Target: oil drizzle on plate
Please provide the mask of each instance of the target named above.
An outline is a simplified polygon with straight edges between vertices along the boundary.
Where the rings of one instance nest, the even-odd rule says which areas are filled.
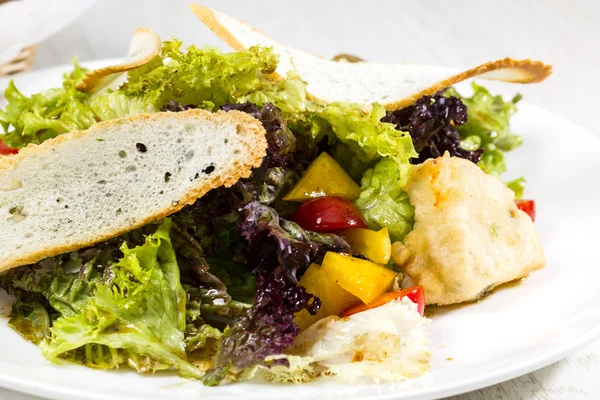
[[[529,278],[529,276],[521,278],[501,284],[489,290],[484,293],[477,299],[472,301],[455,304],[440,306],[434,305],[430,305],[426,306],[424,314],[425,318],[433,318],[436,314],[449,312],[458,309],[472,305],[480,302],[498,290],[502,290],[511,288],[520,285],[521,283]]]
[[[182,382],[178,382],[161,386],[162,389],[169,389],[178,387],[188,383],[190,381],[180,381]]]

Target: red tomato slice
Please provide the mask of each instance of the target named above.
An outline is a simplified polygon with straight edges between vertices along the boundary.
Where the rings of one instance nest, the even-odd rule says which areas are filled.
[[[533,200],[515,200],[515,202],[518,208],[526,213],[531,217],[532,221],[535,221],[536,211],[535,205],[535,201]]]
[[[423,316],[425,307],[424,290],[422,286],[415,286],[405,289],[401,289],[385,293],[379,296],[369,304],[360,304],[349,308],[342,312],[342,317],[347,317],[360,312],[369,310],[383,305],[391,301],[405,297],[406,297],[417,305],[418,312]]]
[[[18,149],[13,149],[8,146],[0,139],[0,155],[3,155],[14,154],[18,153]]]
[[[325,196],[312,199],[303,203],[292,216],[291,220],[299,224],[302,228],[317,232],[329,232],[349,228],[367,228],[367,225],[359,209],[349,201],[336,196]]]

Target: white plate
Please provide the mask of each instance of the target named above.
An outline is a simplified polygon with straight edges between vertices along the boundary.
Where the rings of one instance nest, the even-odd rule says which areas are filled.
[[[559,117],[527,103],[519,103],[519,111],[513,120],[513,129],[525,136],[524,145],[508,155],[509,177],[524,175],[527,179],[527,195],[536,200],[537,212],[536,226],[545,246],[548,266],[520,284],[499,290],[479,303],[435,312],[431,326],[432,372],[425,377],[405,384],[389,384],[337,385],[330,382],[321,382],[299,386],[246,383],[213,388],[204,387],[198,382],[184,380],[172,374],[158,373],[153,376],[141,376],[125,368],[118,371],[103,372],[76,366],[56,366],[45,361],[36,347],[25,341],[0,320],[0,386],[55,399],[190,399],[194,398],[211,399],[241,398],[266,400],[287,398],[304,399],[433,399],[457,394],[501,382],[535,370],[556,361],[600,336],[600,264],[598,260],[600,213],[600,187],[597,183],[600,166],[600,141],[590,133]],[[27,93],[60,84],[60,78],[65,66],[32,73],[15,78],[17,85]],[[504,85],[505,90],[519,90],[516,86]],[[103,61],[92,66],[106,65],[111,62]],[[7,80],[0,80],[0,87],[5,87]],[[2,306],[9,311],[6,301]]]

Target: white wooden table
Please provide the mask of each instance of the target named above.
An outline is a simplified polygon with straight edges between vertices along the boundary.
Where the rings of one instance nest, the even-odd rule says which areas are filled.
[[[408,61],[417,63],[464,67],[507,56],[540,59],[554,65],[554,75],[544,84],[517,87],[526,100],[563,116],[600,136],[600,50],[600,0],[541,0],[537,1],[519,0],[488,1],[470,0],[387,1],[261,0],[196,0],[204,4],[228,12],[245,20],[284,43],[328,57],[341,52],[356,54],[366,59],[387,62]],[[35,65],[37,69],[70,62],[73,55],[77,54],[80,61],[119,57],[125,54],[131,32],[140,25],[150,27],[166,39],[174,36],[189,44],[224,46],[187,9],[188,0],[100,0],[98,4],[75,23],[41,44]],[[600,341],[562,361],[525,376],[485,389],[455,397],[454,400],[571,400],[600,398]],[[35,397],[0,389],[0,399],[31,400]],[[565,132],[565,145],[568,145],[569,132]]]

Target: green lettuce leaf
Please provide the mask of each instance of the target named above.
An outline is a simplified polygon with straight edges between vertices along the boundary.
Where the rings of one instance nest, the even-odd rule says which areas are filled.
[[[463,138],[462,147],[471,151],[483,148],[484,150],[479,165],[485,172],[497,176],[501,175],[506,169],[503,152],[512,150],[522,144],[522,138],[518,135],[513,133],[510,128],[510,119],[517,110],[516,105],[522,96],[516,95],[511,101],[505,101],[500,95],[492,96],[488,90],[482,86],[472,83],[473,93],[471,97],[461,96],[453,87],[447,90],[446,95],[459,97],[467,107],[468,120],[466,124],[456,127]]]
[[[212,353],[216,352],[217,344],[223,335],[223,334],[219,329],[207,324],[202,324],[198,325],[191,325],[186,328],[186,338],[185,342],[187,351],[191,353],[198,350],[210,351]],[[213,345],[211,348],[207,349],[211,342],[211,340]]]
[[[101,277],[100,271],[96,268],[98,256],[94,257],[89,261],[82,265],[82,260],[74,253],[45,259],[36,264],[12,270],[2,277],[2,287],[6,288],[8,292],[20,298],[22,294],[41,294],[52,309],[62,315],[75,315],[84,309],[90,297],[94,295],[97,284]],[[65,273],[65,267],[70,269],[79,268],[79,273]]]
[[[496,147],[493,143],[489,143],[482,146],[484,148],[484,152],[482,153],[481,158],[478,164],[486,173],[493,175],[498,177],[505,172],[507,168],[506,166],[504,152]]]
[[[506,186],[510,189],[515,193],[515,198],[520,200],[523,196],[525,191],[524,184],[526,181],[523,177],[519,177],[519,178],[513,180],[506,183]]]
[[[267,76],[276,70],[278,56],[269,48],[252,47],[246,51],[222,53],[214,49],[200,49],[194,46],[188,47],[185,52],[181,50],[181,42],[176,40],[164,41],[159,62],[155,62],[131,71],[127,82],[120,88],[121,92],[130,97],[143,98],[147,107],[160,108],[170,100],[186,104],[192,104],[215,110],[226,104],[250,101],[260,106],[268,102],[275,104],[285,112],[296,113],[304,110],[306,103],[305,84],[297,75],[290,75],[287,80],[276,82]]]
[[[129,360],[133,354],[143,370],[174,368],[183,376],[199,378],[203,373],[187,360],[184,332],[186,328],[186,294],[180,282],[179,271],[175,253],[171,244],[170,235],[171,222],[167,219],[158,228],[154,234],[147,236],[144,244],[130,249],[125,241],[121,247],[122,258],[104,273],[111,277],[107,281],[96,282],[95,295],[89,298],[84,308],[73,314],[64,314],[56,319],[50,329],[51,337],[40,345],[45,356],[54,362],[60,358],[75,359],[73,351],[97,353],[99,357],[92,357],[87,365],[109,367],[123,360]],[[101,345],[123,351],[115,353],[102,347],[87,345]]]
[[[28,97],[22,94],[11,81],[4,94],[9,103],[5,110],[0,110],[0,123],[5,133],[1,138],[9,147],[20,148],[30,143],[37,143],[75,129],[87,129],[96,122],[150,112],[157,112],[170,101],[193,105],[213,111],[226,104],[250,101],[260,106],[269,102],[275,104],[287,115],[296,118],[307,108],[305,84],[296,74],[291,73],[285,80],[277,81],[269,77],[276,69],[278,58],[270,48],[253,47],[246,51],[222,53],[214,49],[201,49],[191,46],[184,51],[180,49],[181,42],[173,40],[163,42],[161,54],[148,63],[128,72],[128,81],[116,90],[103,90],[91,95],[77,90],[75,86],[87,71],[75,63],[73,73],[65,74],[62,87],[46,90]]]
[[[28,294],[19,298],[12,306],[11,317],[8,324],[26,339],[37,345],[49,337],[51,320],[46,308],[42,303],[42,297],[39,295]]]
[[[125,363],[141,372],[155,371],[175,367],[185,376],[199,377],[199,373],[184,362],[189,357],[200,357],[207,360],[216,350],[216,345],[223,332],[217,327],[210,324],[215,320],[218,326],[246,312],[251,305],[231,300],[225,289],[185,284],[179,284],[179,266],[189,268],[180,252],[190,255],[181,245],[182,239],[164,225],[152,225],[89,249],[46,259],[36,264],[13,269],[0,277],[0,286],[16,297],[9,324],[24,337],[43,348],[46,355],[54,361],[60,358],[94,368],[109,369]],[[167,240],[171,236],[177,238],[178,244],[171,247]],[[163,312],[172,317],[168,319],[159,317]],[[116,335],[117,331],[124,331],[129,335]],[[173,249],[181,259],[175,261]],[[187,298],[181,302],[182,295]]]
[[[374,167],[365,171],[361,181],[361,193],[355,203],[362,212],[370,229],[377,230],[387,227],[392,241],[400,241],[412,229],[414,213],[414,208],[410,203],[407,195],[402,189],[402,182],[407,179],[406,172],[400,171],[398,164],[389,158],[383,158]]]
[[[75,85],[87,71],[74,62],[74,71],[64,75],[63,84],[61,88],[48,89],[28,97],[22,94],[15,86],[13,80],[9,84],[4,94],[8,103],[5,110],[0,110],[0,124],[6,133],[1,138],[7,145],[13,148],[21,148],[30,143],[40,143],[47,139],[55,137],[60,134],[77,129],[86,129],[95,122],[95,116],[89,106],[85,104],[88,94],[76,90]]]
[[[254,295],[256,290],[256,279],[254,275],[244,262],[238,261],[231,258],[231,253],[228,258],[226,253],[219,253],[212,256],[207,256],[206,259],[210,266],[211,273],[218,277],[227,287],[227,292],[231,295],[233,299],[247,303],[252,303],[254,299]]]
[[[243,96],[236,99],[238,103],[245,102],[250,102],[261,106],[267,103],[272,103],[278,106],[284,114],[292,115],[305,110],[308,104],[306,96],[306,84],[296,73],[289,73],[284,81],[273,81],[269,79],[262,79],[260,87],[256,89],[251,93],[246,96]]]
[[[187,296],[185,341],[187,354],[199,351],[205,357],[214,355],[217,350],[218,342],[223,335],[222,331],[213,325],[221,325],[232,324],[236,318],[240,317],[246,314],[252,305],[234,300],[232,300],[227,292],[218,290],[213,288],[201,288],[184,285]]]
[[[338,143],[334,152],[334,157],[354,179],[358,180],[370,163],[382,157],[386,157],[392,159],[398,164],[404,184],[408,174],[406,173],[410,167],[409,159],[418,156],[414,148],[410,134],[396,130],[392,123],[381,122],[381,118],[385,115],[385,110],[382,105],[376,103],[372,104],[370,111],[364,111],[361,106],[349,103],[332,103],[315,112],[304,122],[302,127],[296,127],[296,130],[300,129],[308,130],[316,141],[327,138],[330,144]]]
[[[111,93],[93,98],[90,102],[89,105],[91,109],[98,119],[103,121],[135,115],[143,113],[150,113],[160,111],[155,105],[146,103],[143,97],[139,96],[128,96],[119,91],[116,91]]]

